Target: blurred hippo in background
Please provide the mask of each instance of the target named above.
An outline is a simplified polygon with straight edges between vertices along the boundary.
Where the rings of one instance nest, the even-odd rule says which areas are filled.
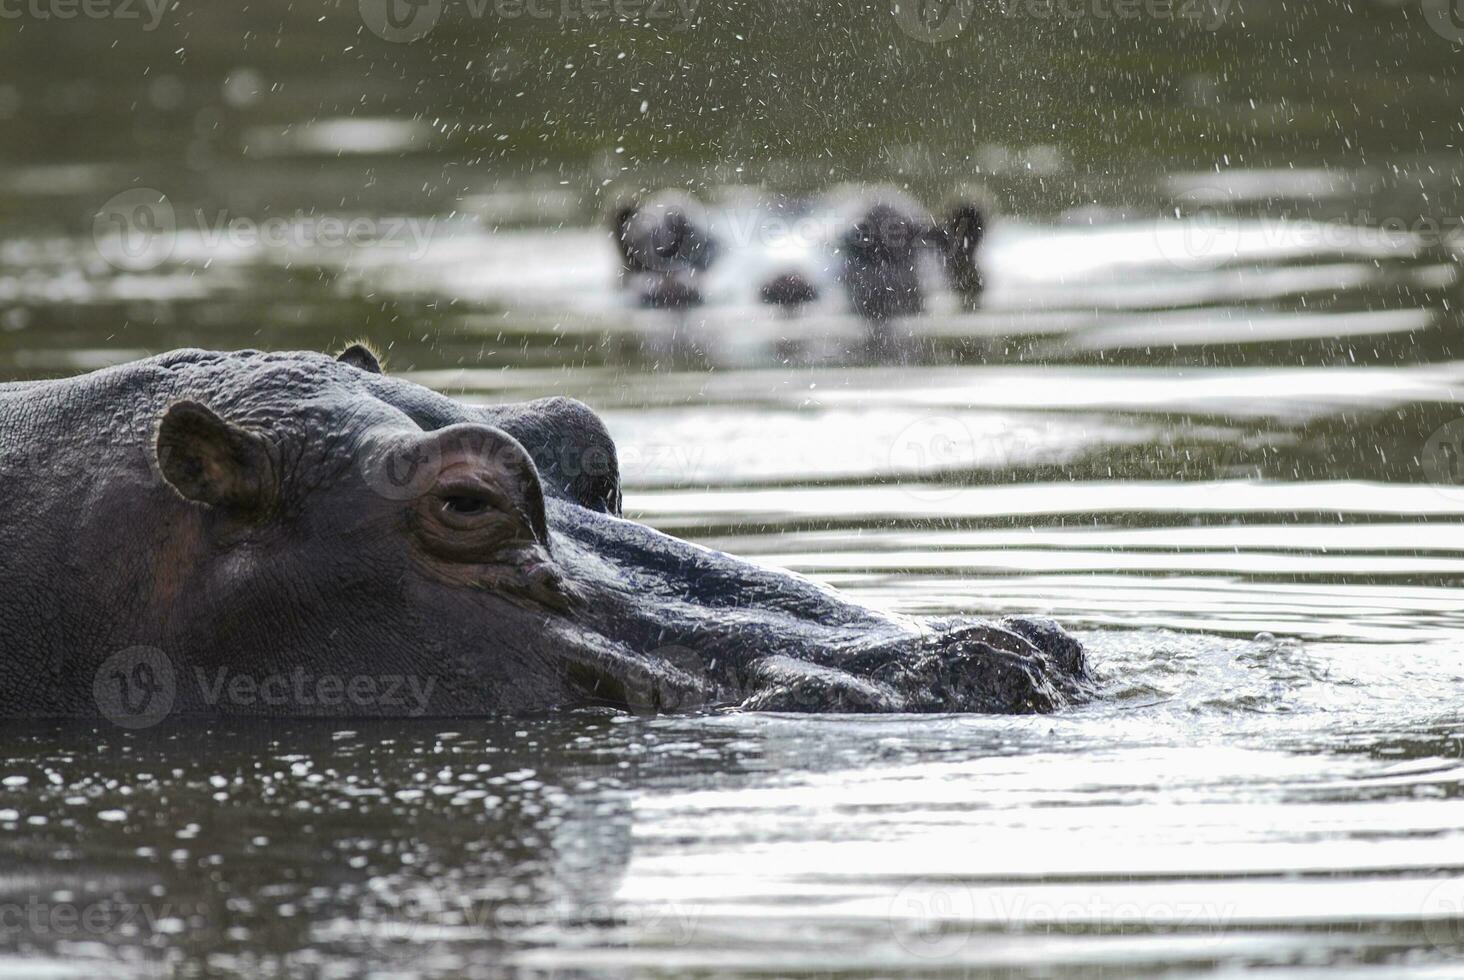
[[[986,214],[979,205],[969,202],[957,202],[950,207],[948,218],[937,232],[936,236],[950,286],[959,298],[963,309],[969,312],[978,307],[985,285],[977,255],[986,234]]]
[[[712,235],[704,208],[690,195],[675,191],[663,191],[640,203],[624,205],[615,212],[613,234],[622,259],[622,283],[636,291],[642,304],[651,308],[682,309],[701,304],[702,296],[696,284],[698,274],[707,271],[720,250]]]
[[[962,310],[975,310],[984,286],[977,257],[986,231],[986,209],[972,198],[957,198],[939,222],[910,196],[893,188],[843,184],[818,198],[800,199],[775,196],[737,201],[711,210],[683,191],[665,191],[617,207],[612,218],[612,235],[621,256],[621,281],[642,307],[684,310],[711,301],[737,302],[749,296],[790,313],[835,296],[841,307],[874,323],[924,312],[929,292],[943,286],[957,295]]]
[[[1082,647],[1056,624],[1042,619],[907,618],[863,607],[810,580],[673,538],[622,516],[616,446],[594,411],[565,397],[487,407],[465,404],[384,372],[371,350],[355,344],[340,355],[182,350],[71,378],[0,385],[0,542],[8,559],[0,571],[0,717],[109,717],[121,723],[165,715],[476,715],[588,708],[646,712],[717,708],[836,712],[1047,712],[1084,696],[1088,678]]]

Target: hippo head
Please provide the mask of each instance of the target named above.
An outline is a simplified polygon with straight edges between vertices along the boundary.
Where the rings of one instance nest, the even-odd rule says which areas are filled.
[[[887,202],[870,205],[841,237],[840,248],[843,255],[842,274],[854,311],[869,319],[878,320],[920,313],[924,308],[924,298],[918,270],[917,254],[929,237],[930,223],[917,217],[912,210]]]
[[[90,487],[62,533],[88,546],[72,552],[77,585],[105,615],[61,639],[92,661],[76,673],[87,683],[111,650],[141,646],[163,652],[178,675],[178,711],[295,714],[476,714],[600,706],[641,711],[717,707],[834,711],[1043,711],[1080,695],[1085,677],[1081,647],[1056,626],[1043,620],[914,620],[867,609],[805,579],[682,541],[621,517],[616,447],[593,411],[563,397],[495,407],[464,404],[382,372],[370,352],[354,347],[338,360],[315,354],[181,351],[88,376],[77,401],[125,407],[116,417],[137,420],[139,436],[117,438],[105,461],[75,475]],[[406,677],[431,696],[413,706],[324,700],[237,704],[217,679],[229,674],[256,677]]]
[[[710,230],[707,212],[695,198],[677,191],[662,191],[641,202],[624,206],[616,211],[612,222],[614,237],[627,272],[660,272],[703,271],[709,267],[717,254],[717,247]]]
[[[926,233],[925,225],[911,214],[887,203],[877,203],[870,207],[844,237],[844,246],[850,255],[867,264],[900,263],[911,263],[916,249],[922,242]]]

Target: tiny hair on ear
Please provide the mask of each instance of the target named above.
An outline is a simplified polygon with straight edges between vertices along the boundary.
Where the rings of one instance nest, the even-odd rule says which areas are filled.
[[[383,374],[383,358],[367,341],[359,340],[350,344],[337,355],[337,361],[345,363],[367,372],[375,374]]]

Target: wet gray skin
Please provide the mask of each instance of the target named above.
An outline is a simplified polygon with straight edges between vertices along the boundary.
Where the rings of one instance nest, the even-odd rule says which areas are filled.
[[[913,620],[864,608],[794,574],[764,569],[621,518],[615,446],[593,411],[568,398],[477,408],[381,373],[371,353],[355,346],[342,354],[179,351],[70,379],[0,386],[0,433],[5,491],[0,501],[0,636],[0,716],[92,716],[107,712],[97,692],[136,667],[138,651],[171,669],[170,714],[348,715],[530,713],[597,705],[634,710],[682,710],[729,706],[772,711],[1051,711],[1084,694],[1086,673],[1080,645],[1048,620]],[[419,698],[320,698],[281,684],[274,699],[222,696],[216,678],[244,673],[253,678],[407,678]]]

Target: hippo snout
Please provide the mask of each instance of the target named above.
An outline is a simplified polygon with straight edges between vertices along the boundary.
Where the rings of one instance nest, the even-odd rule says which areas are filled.
[[[1040,619],[1008,619],[997,623],[975,622],[950,626],[917,639],[855,653],[834,666],[812,663],[780,655],[759,660],[752,673],[754,690],[740,706],[750,710],[880,713],[911,712],[1046,713],[1068,706],[1087,694],[1088,676],[1085,657],[1080,643],[1052,621]]]

